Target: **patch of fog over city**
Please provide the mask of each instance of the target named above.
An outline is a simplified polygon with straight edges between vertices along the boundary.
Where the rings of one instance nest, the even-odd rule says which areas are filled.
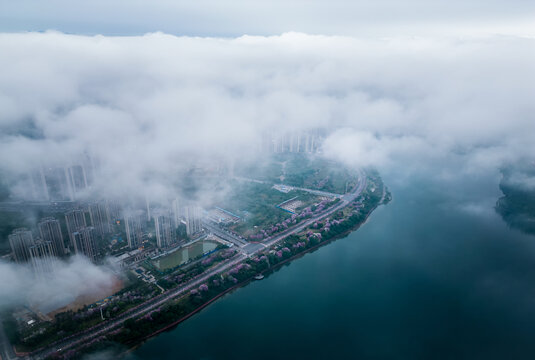
[[[325,128],[330,129],[322,153],[352,165],[374,165],[380,168],[397,164],[421,167],[433,163],[447,164],[450,159],[462,159],[462,170],[496,167],[504,162],[534,153],[533,135],[535,128],[533,94],[535,89],[534,38],[494,37],[466,39],[397,38],[376,40],[291,33],[268,37],[245,36],[232,39],[179,37],[158,33],[135,37],[80,36],[50,33],[0,34],[0,47],[5,50],[0,60],[0,105],[3,110],[0,115],[0,165],[4,174],[25,173],[41,164],[66,163],[87,153],[96,158],[103,173],[96,188],[99,194],[146,193],[164,193],[176,180],[175,173],[194,166],[255,159],[263,133],[270,131],[285,132]]]
[[[54,276],[49,276],[41,274],[34,274],[30,266],[0,261],[0,310],[7,306],[14,305],[29,305],[45,313],[74,302],[77,298],[90,297],[105,293],[116,286],[117,278],[113,275],[117,270],[112,265],[96,266],[83,256],[73,256],[68,261],[54,260],[55,269]]]
[[[59,166],[77,161],[88,154],[98,163],[99,174],[86,198],[148,196],[156,200],[174,196],[184,174],[196,167],[214,169],[244,162],[262,162],[261,141],[266,132],[280,134],[324,129],[325,136],[320,155],[353,167],[373,165],[383,173],[397,174],[402,180],[407,174],[423,172],[448,180],[459,174],[496,174],[503,164],[535,154],[535,102],[534,39],[525,37],[409,38],[368,39],[286,33],[279,36],[244,36],[236,38],[205,38],[179,37],[158,33],[129,37],[83,36],[47,32],[40,33],[0,34],[0,109],[0,172],[8,181],[13,197],[24,197],[28,190],[18,179],[41,166]],[[83,266],[89,273],[65,270],[71,281],[40,289],[44,293],[49,289],[74,295],[79,286],[99,286],[110,281],[112,275],[81,260],[74,260],[63,268]],[[28,272],[15,265],[0,264],[2,303],[33,296]],[[208,186],[197,196],[208,199],[214,195]]]

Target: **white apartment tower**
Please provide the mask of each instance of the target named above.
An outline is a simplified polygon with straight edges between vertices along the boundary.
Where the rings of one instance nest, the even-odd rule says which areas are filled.
[[[143,237],[143,229],[142,222],[140,214],[133,214],[125,216],[125,226],[128,244],[131,249],[136,249],[140,247],[142,243]]]
[[[55,270],[54,265],[54,252],[53,243],[50,241],[43,241],[40,239],[36,240],[34,245],[29,248],[31,258],[31,262],[34,273],[36,277],[41,278],[52,273]]]
[[[188,236],[198,233],[202,231],[202,209],[198,206],[194,205],[190,205],[185,207],[186,232]]]
[[[75,242],[73,233],[74,233],[87,226],[84,211],[80,209],[76,209],[70,211],[65,214],[66,225],[71,245],[75,248]]]
[[[84,255],[90,259],[94,264],[98,258],[98,255],[96,242],[95,231],[93,227],[84,227],[73,233],[75,253],[78,254]]]
[[[38,228],[41,239],[45,242],[50,242],[52,247],[54,257],[55,256],[61,256],[65,255],[65,248],[63,240],[63,236],[60,224],[58,220],[54,218],[50,217],[46,217],[41,220],[38,224]]]
[[[94,203],[88,206],[91,224],[95,229],[97,235],[101,237],[107,234],[111,233],[111,219],[108,207],[105,202],[100,202]]]
[[[29,250],[30,247],[34,245],[33,237],[31,231],[25,228],[18,228],[13,231],[8,237],[15,261],[18,263],[23,263],[29,261],[31,257]]]
[[[175,228],[169,212],[155,212],[154,216],[155,224],[156,235],[157,245],[160,248],[164,248],[168,247],[173,244],[176,240]]]

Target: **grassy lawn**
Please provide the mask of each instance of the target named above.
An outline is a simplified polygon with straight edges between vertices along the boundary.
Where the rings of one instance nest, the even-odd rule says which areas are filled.
[[[285,193],[273,189],[271,185],[245,182],[233,181],[231,185],[232,190],[221,202],[218,206],[240,216],[243,220],[229,226],[231,230],[245,237],[255,233],[260,229],[269,227],[284,220],[289,218],[292,214],[275,206],[281,203],[296,197],[303,203],[295,211],[300,211],[306,207],[320,202],[319,197],[309,193],[295,190]]]
[[[262,162],[247,166],[243,166],[235,170],[237,175],[273,183],[281,183],[294,186],[307,188],[342,194],[350,190],[356,183],[357,178],[356,174],[346,169],[335,163],[310,154],[294,153],[288,154],[276,154],[266,159]]]

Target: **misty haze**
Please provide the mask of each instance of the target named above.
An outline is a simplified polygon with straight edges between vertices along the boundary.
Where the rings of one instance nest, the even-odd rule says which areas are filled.
[[[204,0],[194,4],[161,0],[150,4],[95,1],[85,5],[56,0],[44,5],[34,1],[0,4],[0,359],[532,359],[535,355],[535,120],[535,5],[519,0],[511,3],[442,1],[432,5],[412,1],[300,2],[244,3]]]

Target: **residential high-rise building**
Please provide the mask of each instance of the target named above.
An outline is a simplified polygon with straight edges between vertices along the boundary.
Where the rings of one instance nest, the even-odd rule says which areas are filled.
[[[48,190],[44,174],[44,170],[41,166],[38,170],[32,171],[29,175],[29,184],[28,188],[30,196],[32,200],[41,201],[48,201],[49,197]]]
[[[181,223],[181,219],[183,218],[184,214],[184,210],[182,202],[177,196],[172,202],[171,206],[173,215],[173,221],[174,223],[173,225],[176,229]]]
[[[65,248],[60,224],[58,220],[51,217],[46,217],[41,220],[38,224],[39,233],[41,238],[44,242],[49,242],[52,244],[53,254],[55,256],[61,256],[65,255]]]
[[[107,234],[111,233],[111,220],[107,204],[104,202],[99,202],[88,205],[91,224],[95,229],[97,235],[101,237]]]
[[[84,227],[73,233],[75,253],[78,254],[84,255],[89,258],[92,262],[96,262],[98,258],[98,253],[96,241],[95,230],[93,227]]]
[[[79,163],[83,170],[84,181],[87,187],[91,187],[95,182],[98,175],[99,163],[98,159],[88,153],[84,153],[79,159]]]
[[[84,154],[70,163],[60,163],[52,161],[47,161],[41,165],[31,170],[27,174],[22,176],[20,180],[24,185],[25,193],[16,194],[24,198],[36,201],[73,201],[82,197],[93,184],[97,176],[96,159],[88,154]]]
[[[75,243],[73,233],[87,226],[84,211],[80,209],[76,209],[68,212],[65,215],[66,224],[71,246],[75,247]]]
[[[143,237],[142,214],[129,214],[125,216],[125,226],[128,244],[131,249],[135,249],[140,247],[142,243]]]
[[[80,193],[87,189],[88,185],[87,178],[84,166],[77,164],[70,166],[66,168],[67,178],[71,193],[73,198],[80,198]]]
[[[109,216],[112,223],[119,219],[120,219],[121,208],[118,202],[114,200],[106,200],[106,204]]]
[[[86,172],[86,167],[82,164],[73,164],[67,166],[61,165],[41,166],[37,169],[32,170],[29,174],[28,193],[29,197],[38,201],[72,201],[80,197],[80,194],[86,190],[89,184]]]
[[[152,209],[149,198],[146,194],[145,198],[146,204],[146,209],[147,221],[150,222],[152,217]]]
[[[28,262],[31,258],[29,248],[34,245],[33,237],[31,231],[25,228],[18,228],[13,231],[8,237],[15,261],[19,263]]]
[[[54,270],[54,252],[53,243],[50,241],[44,241],[38,238],[33,245],[29,249],[31,259],[31,263],[35,274],[38,277],[46,276],[47,274],[51,274]]]
[[[176,240],[175,228],[172,221],[169,211],[159,211],[154,213],[155,226],[156,234],[157,246],[160,248],[164,248],[168,247],[173,244]]]
[[[317,153],[320,149],[322,140],[325,136],[324,130],[320,129],[310,129],[312,130],[286,133],[274,132],[267,132],[262,135],[260,147],[261,151],[272,153]]]
[[[50,201],[74,201],[74,191],[70,179],[69,175],[68,168],[64,167],[45,167],[44,170],[44,176]]]
[[[198,206],[194,205],[190,205],[185,207],[186,232],[188,236],[198,233],[202,231],[202,209]]]

